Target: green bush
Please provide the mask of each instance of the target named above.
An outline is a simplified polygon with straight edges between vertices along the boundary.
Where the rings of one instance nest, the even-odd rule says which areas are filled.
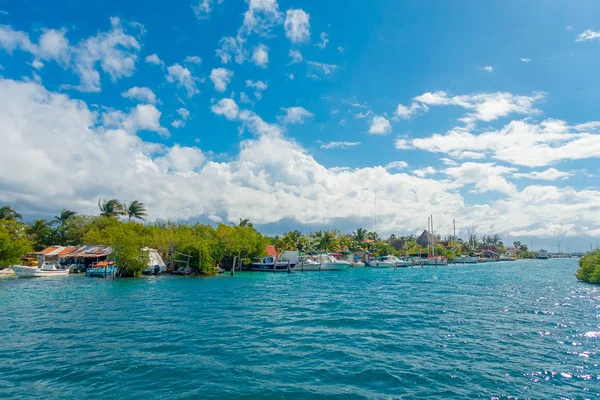
[[[600,249],[595,251],[587,254],[579,260],[579,268],[576,274],[577,279],[587,282],[592,283],[600,283]]]

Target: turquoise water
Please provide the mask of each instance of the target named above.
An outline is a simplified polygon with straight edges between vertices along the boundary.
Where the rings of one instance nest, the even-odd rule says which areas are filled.
[[[298,272],[291,274],[247,273],[209,278],[163,277],[113,280],[93,279],[82,276],[42,279],[5,279],[0,281],[0,398],[121,399],[125,398],[164,399],[219,398],[293,399],[324,398],[356,399],[421,398],[427,399],[506,398],[597,398],[600,393],[600,287],[575,281],[575,259],[548,260],[392,270],[358,269],[340,272]]]

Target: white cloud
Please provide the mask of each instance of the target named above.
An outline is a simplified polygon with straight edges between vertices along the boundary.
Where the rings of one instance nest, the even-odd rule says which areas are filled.
[[[234,74],[233,71],[223,68],[216,68],[211,70],[210,78],[214,85],[216,91],[223,92],[227,89],[227,86],[230,82]]]
[[[156,97],[152,90],[146,87],[133,87],[128,90],[120,94],[123,96],[123,97],[151,104],[155,104],[157,101]]]
[[[324,144],[323,143],[320,147],[323,149],[338,149],[336,148],[342,149],[357,146],[361,144],[361,142],[336,141],[331,141],[331,142]]]
[[[433,167],[429,166],[422,169],[414,170],[412,173],[417,176],[423,178],[427,176],[433,175],[437,172]]]
[[[489,66],[484,66],[482,69],[487,72],[491,72],[489,73],[493,72],[493,67],[488,65]]]
[[[459,186],[474,184],[474,192],[479,193],[483,193],[491,191],[496,191],[507,194],[513,194],[517,192],[516,186],[507,181],[505,175],[512,175],[517,169],[503,166],[496,165],[492,163],[482,163],[468,162],[455,167],[446,168],[442,172],[453,179],[458,188]]]
[[[285,115],[279,117],[280,121],[284,124],[302,124],[308,119],[313,117],[312,113],[302,107],[290,107],[288,108],[281,108],[281,110],[285,112]]]
[[[186,56],[186,58],[184,60],[185,63],[192,64],[196,64],[198,65],[202,63],[202,59],[200,57],[196,56]]]
[[[600,39],[600,32],[595,31],[591,30],[588,29],[577,36],[576,41],[579,42]]]
[[[361,104],[357,102],[347,99],[342,99],[341,102],[356,108],[367,108],[369,107],[365,104]]]
[[[412,149],[413,147],[411,144],[409,140],[402,138],[397,138],[395,142],[395,148],[401,150]]]
[[[33,68],[38,70],[42,68],[43,68],[44,64],[40,61],[36,59],[37,60],[33,60],[33,62],[31,64]]]
[[[103,113],[102,118],[104,126],[112,128],[121,129],[133,134],[138,131],[143,130],[153,131],[158,133],[163,136],[169,136],[169,131],[162,127],[160,123],[161,112],[152,104],[139,104],[128,113],[123,113],[122,111],[112,110]]]
[[[287,75],[289,80],[294,80],[295,77],[293,73],[291,73]]]
[[[337,65],[317,62],[311,61],[307,61],[308,65],[323,75],[330,75],[336,72],[337,68],[338,68]]]
[[[392,128],[390,123],[385,117],[379,116],[375,116],[371,122],[370,128],[368,132],[370,134],[386,134],[391,132]]]
[[[395,113],[395,117],[405,119],[409,119],[416,113],[423,108],[423,107],[416,103],[412,103],[410,107],[407,107],[401,104],[398,105]]]
[[[459,164],[455,161],[451,159],[447,158],[440,158],[440,161],[446,165],[451,166],[455,166]]]
[[[239,113],[239,108],[233,99],[228,98],[224,98],[220,100],[215,104],[211,108],[212,112],[218,115],[222,115],[229,120],[233,120],[237,118]]]
[[[574,126],[570,126],[564,121],[548,119],[538,123],[523,121],[513,121],[498,130],[490,130],[477,135],[463,128],[456,128],[444,134],[437,134],[429,137],[413,139],[410,144],[415,148],[432,152],[443,153],[459,158],[463,152],[474,152],[486,154],[496,159],[518,165],[533,167],[545,166],[561,160],[573,160],[600,157],[600,124],[593,122]]]
[[[384,167],[387,171],[396,169],[398,170],[408,168],[408,164],[404,161],[394,161],[389,163]]]
[[[173,121],[171,124],[173,127],[178,128],[184,127],[190,115],[190,112],[186,109],[182,107],[175,111],[180,115],[180,119]]]
[[[570,26],[566,26],[565,30],[568,31],[572,31],[573,29],[573,27],[569,25]]]
[[[89,92],[96,92],[100,91],[100,76],[96,68],[96,63],[100,63],[101,69],[110,76],[113,81],[125,77],[132,76],[135,70],[135,65],[137,58],[137,53],[141,48],[141,44],[132,36],[125,33],[119,18],[113,17],[111,20],[111,30],[108,32],[101,32],[79,43],[74,52],[74,67],[81,80],[81,84],[76,88],[82,91]]]
[[[478,120],[489,122],[513,113],[530,115],[542,113],[539,110],[534,108],[534,103],[544,99],[546,94],[542,92],[536,92],[529,96],[521,96],[506,92],[484,93],[455,96],[450,96],[444,91],[428,92],[414,98],[414,107],[421,106],[425,111],[432,106],[457,106],[462,107],[470,111],[462,120],[466,122],[471,122]]]
[[[245,92],[241,92],[240,95],[240,102],[245,104],[252,103],[251,99],[248,96]]]
[[[259,100],[262,99],[262,92],[266,90],[268,86],[265,82],[261,81],[257,81],[247,80],[245,81],[246,87],[253,88],[255,89],[254,93],[255,97]]]
[[[284,24],[285,33],[289,40],[294,44],[306,42],[310,40],[310,15],[305,12],[301,9],[291,9],[286,11],[286,16]]]
[[[147,56],[146,55],[145,62],[148,63],[156,65],[163,66],[164,66],[164,63],[155,53]]]
[[[328,36],[329,36],[327,33],[323,32],[320,35],[321,42],[319,43],[317,43],[314,45],[322,49],[325,49],[329,41]]]
[[[295,49],[290,49],[288,53],[288,55],[291,59],[290,63],[288,65],[296,64],[299,63],[303,61],[303,57],[299,50]]]
[[[342,46],[338,46],[337,49],[338,53],[342,54],[345,50]]]
[[[185,88],[189,97],[191,97],[199,92],[196,85],[198,78],[194,77],[189,69],[178,64],[173,64],[167,68],[167,73],[166,78],[168,82],[176,84],[180,88]]]
[[[238,35],[248,35],[254,33],[263,35],[267,35],[273,26],[281,24],[283,18],[281,13],[278,8],[278,4],[276,0],[247,0],[248,6],[248,10],[244,13],[243,24],[238,33]]]
[[[251,61],[253,62],[258,66],[263,67],[261,68],[266,68],[269,60],[268,53],[268,47],[263,44],[260,44],[254,47],[252,56]]]
[[[532,59],[530,58],[521,58],[520,61],[524,63],[528,63],[532,61]]]
[[[214,2],[221,4],[224,0],[199,0],[196,4],[192,4],[192,8],[195,14],[198,19],[207,19],[210,15],[212,11]]]
[[[9,145],[0,147],[0,202],[32,214],[51,214],[64,207],[83,213],[97,214],[97,198],[139,199],[148,206],[150,219],[185,220],[204,216],[233,223],[239,218],[248,218],[258,225],[290,220],[301,226],[321,224],[338,227],[341,220],[358,227],[373,216],[373,195],[377,192],[378,227],[382,234],[412,232],[423,228],[431,209],[435,209],[437,225],[450,227],[454,217],[464,227],[476,222],[479,232],[560,237],[599,236],[600,230],[597,211],[600,207],[600,190],[536,185],[513,191],[510,184],[499,185],[480,174],[481,166],[441,172],[445,179],[437,180],[430,174],[423,178],[399,171],[389,172],[385,167],[345,168],[329,168],[321,164],[297,143],[284,137],[278,127],[267,123],[249,110],[239,110],[231,99],[221,99],[220,104],[231,101],[235,107],[232,119],[258,136],[240,142],[239,152],[226,162],[207,161],[201,149],[176,145],[171,146],[145,141],[133,131],[139,118],[122,127],[109,125],[123,120],[117,115],[105,124],[84,102],[60,93],[49,92],[37,82],[19,82],[0,78],[0,135]],[[502,190],[503,198],[477,203],[477,197],[467,203],[457,189],[478,184],[478,191]],[[490,175],[506,179],[512,172],[492,169]],[[61,182],[61,185],[40,186],[40,182]],[[127,119],[135,110],[123,114]]]
[[[559,179],[567,179],[575,174],[571,172],[560,171],[554,168],[550,168],[544,171],[535,171],[528,173],[515,173],[512,177],[519,178],[525,178],[539,180],[553,181]]]
[[[215,51],[216,55],[220,58],[223,64],[227,64],[234,58],[237,64],[243,64],[247,57],[246,51],[243,48],[245,41],[242,37],[223,37],[220,41],[221,48]]]
[[[100,75],[95,64],[99,63],[100,69],[111,77],[112,81],[131,76],[135,70],[135,64],[137,60],[137,53],[142,45],[132,36],[124,32],[123,27],[119,18],[113,16],[111,20],[111,30],[106,32],[100,32],[81,41],[75,46],[71,46],[66,36],[66,29],[57,30],[51,29],[44,29],[38,40],[38,44],[33,44],[27,33],[13,30],[10,26],[0,26],[0,47],[10,53],[17,49],[30,53],[38,60],[54,60],[65,68],[73,70],[80,78],[79,86],[65,85],[64,86],[86,92],[97,92],[101,91]],[[139,28],[140,24],[130,23],[129,25]]]

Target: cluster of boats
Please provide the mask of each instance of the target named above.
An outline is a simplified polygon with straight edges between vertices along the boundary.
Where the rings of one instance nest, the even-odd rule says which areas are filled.
[[[345,258],[344,254],[332,253],[326,254],[308,255],[295,257],[285,256],[279,259],[271,256],[260,258],[251,265],[251,270],[261,272],[277,272],[310,271],[343,270],[351,268],[363,267],[370,268],[404,268],[418,266],[426,266],[447,265],[447,258],[432,256],[425,258],[416,258],[412,259],[400,258],[393,255],[378,257],[372,257],[363,261],[357,258]]]

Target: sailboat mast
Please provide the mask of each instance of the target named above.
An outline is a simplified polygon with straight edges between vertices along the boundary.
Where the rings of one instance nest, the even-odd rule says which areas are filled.
[[[430,252],[430,238],[429,233],[430,235],[430,217],[428,217],[427,232],[427,253],[429,256]]]
[[[456,232],[455,219],[453,219],[453,254],[455,258],[456,256]]]
[[[435,241],[434,230],[433,221],[433,217],[431,214],[431,230],[432,248],[432,254],[435,255]]]

